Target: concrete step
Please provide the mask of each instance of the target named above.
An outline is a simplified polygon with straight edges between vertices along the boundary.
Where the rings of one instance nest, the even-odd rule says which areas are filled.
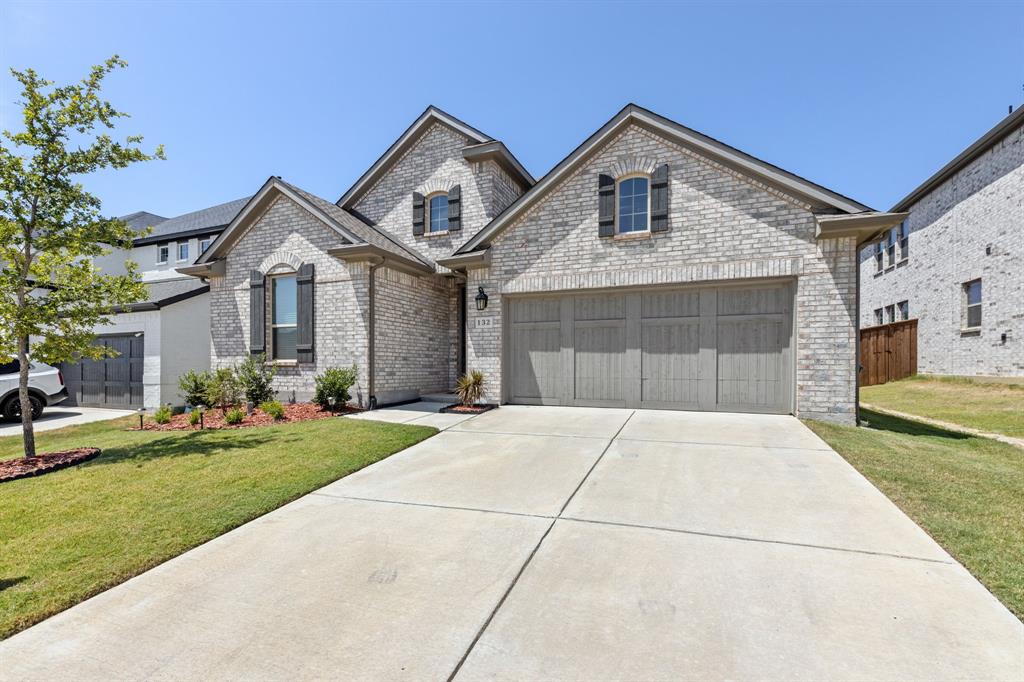
[[[439,393],[421,394],[421,400],[431,402],[435,402],[449,404],[454,404],[459,402],[457,395],[453,392],[443,392]]]

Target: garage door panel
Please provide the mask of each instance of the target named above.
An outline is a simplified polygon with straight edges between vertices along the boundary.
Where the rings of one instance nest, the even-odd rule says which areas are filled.
[[[667,322],[643,320],[641,337],[641,403],[650,405],[674,404],[680,406],[696,407],[699,399],[699,354],[700,340],[699,318]]]
[[[737,409],[741,408],[766,409],[785,407],[788,397],[785,393],[783,342],[783,316],[760,319],[749,317],[733,320],[719,318],[717,356],[718,404],[722,407]]]
[[[579,321],[610,320],[625,320],[625,295],[614,295],[604,294],[597,295],[576,296],[574,300],[574,320]]]
[[[641,299],[641,318],[648,319],[686,317],[697,317],[700,313],[700,290],[695,290],[683,291],[663,291],[643,292]]]
[[[789,307],[790,292],[788,287],[773,285],[772,286],[740,288],[734,287],[724,287],[718,290],[717,307],[717,315],[744,315],[781,314],[787,311]]]
[[[560,395],[561,359],[560,325],[556,322],[545,324],[535,323],[515,326],[512,331],[512,379],[511,396],[518,400],[526,400],[539,403],[557,402]]]
[[[625,322],[616,323],[576,324],[574,338],[575,390],[574,397],[577,404],[625,404],[623,381],[625,354]]]

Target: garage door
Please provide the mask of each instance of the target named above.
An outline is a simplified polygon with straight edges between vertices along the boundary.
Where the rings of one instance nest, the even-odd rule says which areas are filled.
[[[69,393],[68,404],[84,406],[121,408],[135,408],[143,406],[143,372],[144,338],[142,334],[99,336],[94,343],[117,351],[118,355],[99,360],[84,359],[75,363],[63,363],[61,367]]]
[[[508,402],[527,404],[628,407],[788,413],[793,409],[792,350],[792,283],[617,291],[595,294],[549,295],[507,298],[506,387]]]

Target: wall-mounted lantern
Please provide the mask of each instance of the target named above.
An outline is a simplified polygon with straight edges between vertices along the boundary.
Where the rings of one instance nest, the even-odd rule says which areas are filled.
[[[487,307],[488,301],[488,297],[481,285],[478,289],[478,293],[475,298],[476,303],[476,307],[478,311],[484,311]]]

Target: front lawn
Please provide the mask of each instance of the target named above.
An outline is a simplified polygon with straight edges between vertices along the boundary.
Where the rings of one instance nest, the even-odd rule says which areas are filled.
[[[125,431],[135,420],[102,422],[37,434],[38,452],[88,445],[103,448],[103,455],[89,463],[36,477],[0,484],[0,639],[11,634],[311,491],[435,434],[434,428],[338,418],[245,430],[186,432]],[[0,460],[21,456],[21,437],[0,437]]]
[[[962,377],[932,377],[920,375],[906,379],[861,389],[861,400],[873,406],[931,418],[980,430],[1016,437],[1024,437],[1024,385],[988,382]]]
[[[872,482],[971,572],[1019,618],[1024,619],[1024,453],[1019,448],[986,438],[974,437],[862,409],[865,427],[858,428],[808,420],[807,425]]]

